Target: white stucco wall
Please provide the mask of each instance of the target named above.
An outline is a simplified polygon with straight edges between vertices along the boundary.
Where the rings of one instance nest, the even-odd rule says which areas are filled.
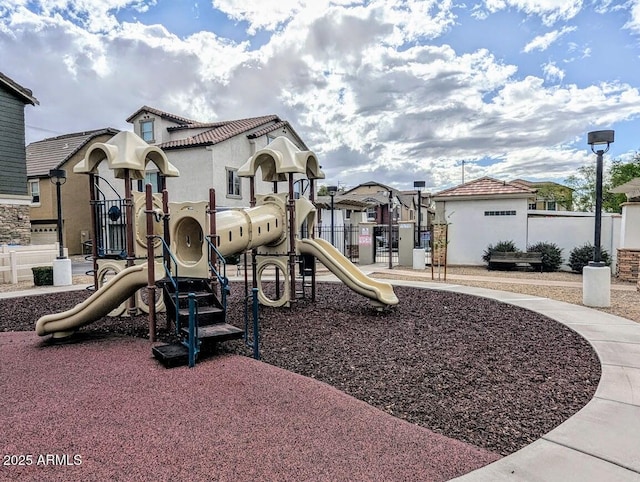
[[[475,200],[438,202],[438,210],[444,209],[449,228],[448,265],[483,265],[482,254],[489,244],[510,240],[514,242],[519,249],[525,251],[528,246],[540,242],[554,243],[561,248],[565,267],[572,249],[594,241],[595,219],[593,213],[584,213],[549,211],[528,211],[527,201],[523,199],[507,199],[503,200]],[[614,267],[621,238],[622,217],[617,214],[602,213],[601,247],[610,254]],[[516,216],[484,216],[484,211],[503,211],[516,210]]]
[[[587,243],[594,245],[595,219],[594,213],[560,212],[546,211],[544,216],[540,216],[540,212],[533,212],[529,220],[529,238],[528,245],[540,242],[549,242],[554,243],[563,250],[563,254],[565,269],[572,250]],[[621,216],[618,214],[602,213],[601,248],[609,254],[612,260],[612,267],[614,267],[617,256],[617,249],[620,244]]]
[[[449,243],[447,253],[448,264],[456,265],[483,265],[482,254],[489,244],[495,244],[500,241],[513,241],[519,249],[526,250],[527,238],[527,213],[528,203],[526,198],[519,199],[472,200],[437,202],[437,209],[439,213],[443,208],[446,221],[449,225],[448,235]],[[516,215],[507,215],[485,216],[485,211],[511,211],[516,210]]]

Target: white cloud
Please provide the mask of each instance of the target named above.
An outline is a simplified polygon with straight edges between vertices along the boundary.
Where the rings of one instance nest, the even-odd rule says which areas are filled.
[[[467,160],[468,176],[487,174],[507,178],[528,177],[525,172],[564,177],[582,161],[569,141],[596,122],[608,126],[640,115],[640,96],[636,87],[622,83],[603,82],[581,88],[574,85],[548,85],[552,81],[563,81],[565,72],[552,61],[542,66],[545,78],[519,76],[518,66],[483,48],[462,53],[439,41],[427,42],[450,29],[455,17],[450,2],[333,1],[260,3],[260,7],[238,1],[220,0],[216,3],[255,30],[275,29],[262,47],[252,51],[247,42],[233,42],[210,32],[201,32],[182,39],[162,25],[145,25],[139,22],[118,23],[112,15],[117,1],[103,1],[80,21],[57,15],[48,1],[50,16],[37,15],[20,6],[0,18],[0,47],[4,65],[17,67],[3,72],[34,91],[41,104],[36,108],[27,107],[30,142],[42,137],[40,127],[58,134],[110,126],[130,130],[124,119],[144,104],[200,120],[230,119],[274,113],[290,121],[309,146],[318,154],[329,180],[350,184],[376,179],[404,189],[415,179],[425,179],[434,188],[460,181],[460,161]],[[530,49],[547,47],[573,29],[566,26],[529,43]],[[517,2],[489,2],[493,8],[513,8]],[[95,16],[103,29],[88,28]],[[558,11],[558,5],[549,2],[546,12]],[[93,1],[80,4],[89,12]],[[474,161],[493,159],[492,163]]]
[[[631,0],[628,2],[629,8],[629,14],[630,18],[625,25],[625,27],[635,32],[636,33],[640,34],[640,0]]]
[[[560,38],[568,33],[575,31],[577,29],[574,27],[565,27],[560,30],[556,30],[552,31],[540,36],[536,37],[523,47],[523,52],[528,53],[535,50],[545,51],[554,43]]]
[[[565,76],[565,72],[561,69],[553,62],[550,62],[543,65],[543,71],[546,80],[551,81],[562,81]]]
[[[485,0],[484,5],[487,10],[492,13],[509,8],[514,8],[528,15],[535,15],[540,17],[545,25],[549,26],[554,24],[559,21],[566,21],[575,17],[580,11],[583,4],[583,0]]]

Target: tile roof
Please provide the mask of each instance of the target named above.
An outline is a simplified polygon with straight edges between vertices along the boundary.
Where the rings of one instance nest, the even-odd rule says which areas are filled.
[[[192,120],[184,117],[179,116],[163,111],[144,105],[134,113],[125,120],[130,123],[133,119],[139,115],[144,112],[148,112],[161,117],[175,122],[179,124],[197,124],[197,121]]]
[[[89,142],[96,137],[107,134],[115,135],[120,131],[112,128],[105,128],[96,130],[82,132],[63,135],[31,143],[26,148],[27,177],[40,176],[48,176],[50,170],[59,167],[81,149]]]
[[[216,144],[248,131],[265,126],[260,130],[270,132],[273,125],[282,123],[278,116],[274,115],[263,116],[215,123],[204,123],[194,122],[175,128],[182,129],[194,129],[211,128],[207,130],[186,138],[173,140],[158,144],[161,149],[175,149],[179,148],[200,146]],[[267,125],[267,124],[275,122],[275,124]]]
[[[40,103],[33,95],[32,91],[22,86],[1,72],[0,73],[0,84],[3,84],[20,97],[27,103],[34,105],[34,106]]]
[[[178,139],[156,144],[160,149],[176,149],[201,146],[213,145],[233,137],[263,126],[262,128],[246,136],[250,139],[256,138],[282,128],[288,129],[299,141],[301,150],[309,150],[302,139],[288,122],[280,119],[277,115],[268,115],[227,121],[209,122],[202,122],[190,119],[144,105],[128,118],[126,122],[131,122],[142,113],[150,113],[175,123],[176,125],[167,127],[167,132],[198,130],[197,134],[184,138]]]
[[[434,198],[445,197],[461,197],[470,196],[479,197],[507,195],[512,196],[521,196],[523,197],[534,194],[536,190],[528,187],[520,182],[514,182],[500,181],[496,179],[488,177],[482,177],[482,178],[474,180],[458,186],[444,190],[434,194]]]

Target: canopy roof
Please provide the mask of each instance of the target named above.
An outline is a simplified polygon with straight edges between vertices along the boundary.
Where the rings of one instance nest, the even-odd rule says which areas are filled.
[[[97,174],[99,165],[102,161],[107,160],[109,168],[113,170],[115,178],[125,178],[125,169],[129,169],[130,179],[144,179],[147,161],[151,161],[155,164],[162,175],[169,177],[179,177],[179,171],[168,160],[164,152],[156,146],[151,146],[131,131],[121,131],[105,143],[94,143],[87,151],[84,159],[74,167],[74,173]]]
[[[286,181],[288,173],[296,173],[304,175],[308,179],[324,179],[325,175],[321,170],[317,158],[312,151],[300,151],[287,137],[279,136],[267,146],[259,150],[252,156],[238,170],[238,177],[255,177],[259,167],[262,171],[262,178],[264,182]]]

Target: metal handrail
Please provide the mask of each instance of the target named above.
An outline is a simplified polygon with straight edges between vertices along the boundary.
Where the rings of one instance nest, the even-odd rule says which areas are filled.
[[[227,302],[227,295],[229,292],[229,281],[226,275],[226,268],[227,264],[224,257],[211,240],[211,236],[206,236],[205,239],[209,246],[208,255],[208,264],[212,273],[215,274],[221,286],[222,306],[226,314]],[[222,265],[222,276],[216,267],[212,262],[211,250],[217,255],[218,263]]]
[[[192,291],[188,295],[189,319],[188,336],[188,340],[182,343],[188,348],[188,366],[191,368],[195,366],[196,358],[199,352],[200,345],[198,335],[198,325],[197,321],[198,315],[198,303],[194,293]]]
[[[153,235],[150,239],[159,239],[161,242],[163,250],[163,266],[166,276],[170,281],[174,288],[175,298],[175,307],[176,311],[175,315],[176,333],[178,336],[180,329],[179,306],[179,287],[177,279],[178,277],[178,261],[163,237],[159,235]],[[175,273],[173,276],[170,267],[166,261],[167,259],[167,253],[170,260],[175,266]],[[147,262],[154,262],[154,260],[150,260]]]

